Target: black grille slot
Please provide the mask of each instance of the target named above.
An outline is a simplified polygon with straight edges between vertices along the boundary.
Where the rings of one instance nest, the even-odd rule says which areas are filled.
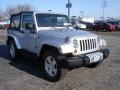
[[[80,49],[82,52],[82,41],[80,39]]]
[[[88,50],[88,47],[87,40],[85,40],[85,46],[86,46],[85,50]]]
[[[85,44],[84,40],[82,40],[83,46],[83,50],[85,50]]]
[[[94,49],[94,40],[92,38],[92,42],[93,46],[92,49]]]
[[[90,50],[90,39],[88,39],[88,50]]]
[[[92,49],[92,40],[90,38],[90,49]]]
[[[96,40],[94,38],[95,45],[95,49],[96,47]]]

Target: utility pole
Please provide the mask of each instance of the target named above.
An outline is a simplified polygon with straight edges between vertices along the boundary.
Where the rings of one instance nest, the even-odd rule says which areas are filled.
[[[103,7],[102,16],[103,21],[105,18],[105,8],[106,8],[108,4],[109,3],[104,0],[102,3],[102,9]]]
[[[81,11],[80,10],[81,18],[84,18],[84,13],[85,12]]]
[[[70,3],[70,0],[68,0],[68,4],[66,4],[66,8],[68,8],[68,16],[70,19],[70,8],[72,7],[72,3]]]
[[[70,7],[68,7],[68,17],[70,17]],[[70,0],[68,0],[68,6],[70,4]]]

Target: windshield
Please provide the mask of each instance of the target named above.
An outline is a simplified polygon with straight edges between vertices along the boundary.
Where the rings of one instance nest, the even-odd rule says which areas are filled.
[[[53,26],[58,27],[65,27],[65,23],[69,23],[69,20],[67,16],[66,15],[52,14],[36,14],[36,18],[38,27],[49,27]]]

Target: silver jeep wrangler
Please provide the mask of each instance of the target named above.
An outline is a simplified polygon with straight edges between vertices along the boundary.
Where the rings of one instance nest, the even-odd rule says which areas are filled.
[[[106,58],[108,57],[109,53],[109,49],[106,48],[106,41],[98,35],[91,33],[87,31],[77,30],[73,29],[70,25],[70,22],[67,16],[62,14],[51,13],[35,12],[23,12],[21,13],[15,14],[11,16],[10,23],[10,28],[8,29],[8,33],[7,44],[9,47],[10,55],[12,59],[12,60],[16,60],[20,58],[21,54],[22,54],[21,51],[26,51],[31,53],[36,56],[41,63],[41,67],[43,72],[47,79],[51,81],[55,81],[59,80],[62,74],[63,70],[63,68],[74,68],[82,66],[94,67],[96,66]]]

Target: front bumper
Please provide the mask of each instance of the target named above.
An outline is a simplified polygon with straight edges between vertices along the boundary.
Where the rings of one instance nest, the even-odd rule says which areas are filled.
[[[71,67],[69,68],[74,68],[78,67],[87,66],[91,64],[90,61],[89,57],[85,55],[88,55],[86,54],[84,55],[82,55],[74,57],[62,57],[61,62],[62,67],[66,68]],[[106,58],[107,58],[110,52],[110,50],[108,49],[103,49],[96,52],[102,52],[103,54],[103,60],[99,60],[102,61]],[[93,51],[93,53],[94,53],[94,52]],[[99,61],[98,60],[98,62],[99,62]]]

